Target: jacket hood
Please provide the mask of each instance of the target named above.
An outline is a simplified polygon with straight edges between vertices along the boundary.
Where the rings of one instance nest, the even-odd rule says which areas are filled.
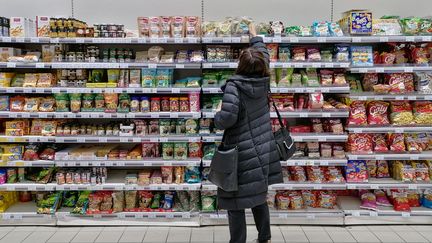
[[[270,78],[268,77],[248,77],[240,75],[234,75],[227,80],[227,82],[234,82],[241,92],[252,98],[258,98],[263,96],[267,97],[268,92],[269,90],[270,82]],[[225,87],[221,88],[224,90]]]

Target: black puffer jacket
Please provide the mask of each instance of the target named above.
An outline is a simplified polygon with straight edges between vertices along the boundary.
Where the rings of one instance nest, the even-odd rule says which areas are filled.
[[[229,148],[233,147],[238,143],[239,152],[238,163],[238,172],[239,190],[235,192],[228,192],[218,189],[218,202],[219,208],[231,210],[250,208],[265,203],[267,191],[269,185],[283,182],[281,165],[279,160],[279,156],[272,131],[271,125],[269,105],[267,96],[269,89],[269,77],[248,77],[236,75],[228,80],[224,89],[224,93],[221,111],[216,114],[214,120],[215,126],[219,129],[225,129],[225,141],[224,145]],[[261,50],[268,58],[268,52],[261,38],[253,38],[251,42],[253,46]]]

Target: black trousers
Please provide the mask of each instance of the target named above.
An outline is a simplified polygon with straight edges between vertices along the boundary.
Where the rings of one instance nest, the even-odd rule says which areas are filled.
[[[231,238],[229,243],[246,243],[246,238],[247,232],[246,225],[245,210],[228,210],[228,215],[230,235]],[[269,209],[267,203],[253,207],[252,210],[256,227],[258,231],[258,238],[259,242],[264,242],[271,239],[270,220]]]

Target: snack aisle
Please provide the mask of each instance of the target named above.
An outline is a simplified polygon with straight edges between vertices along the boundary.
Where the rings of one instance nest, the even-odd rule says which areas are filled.
[[[228,18],[223,21],[203,21],[194,16],[138,17],[138,35],[129,32],[120,24],[87,24],[80,20],[37,17],[37,28],[32,20],[16,17],[2,18],[0,45],[0,110],[2,159],[0,173],[0,224],[49,225],[169,225],[190,226],[227,224],[226,212],[217,210],[216,187],[206,180],[213,153],[224,132],[214,128],[213,119],[222,97],[221,87],[234,72],[240,50],[248,45],[248,25],[251,20],[246,18]],[[412,18],[372,20],[372,12],[354,11],[347,14],[360,17],[370,24],[359,25],[357,29],[346,29],[352,21],[346,18],[337,23],[318,22],[310,26],[285,26],[280,22],[257,24],[257,31],[263,36],[270,53],[272,102],[277,105],[290,129],[297,148],[295,157],[282,162],[285,183],[270,186],[268,199],[273,224],[312,224],[335,225],[366,224],[432,224],[432,86],[431,47],[432,20]],[[248,211],[247,220],[252,223],[252,215]],[[274,120],[273,129],[278,130],[278,123]]]

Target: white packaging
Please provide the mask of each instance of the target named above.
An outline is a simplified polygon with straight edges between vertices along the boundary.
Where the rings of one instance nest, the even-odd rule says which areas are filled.
[[[11,17],[10,20],[10,36],[13,37],[25,37],[26,23],[26,21],[24,17]]]
[[[36,27],[37,31],[36,32],[36,36],[41,37],[49,37],[50,35],[50,17],[46,16],[37,16],[36,19]]]
[[[14,48],[8,47],[3,47],[1,48],[0,49],[0,62],[7,62],[9,57],[14,56],[22,55],[21,54],[21,49]]]

